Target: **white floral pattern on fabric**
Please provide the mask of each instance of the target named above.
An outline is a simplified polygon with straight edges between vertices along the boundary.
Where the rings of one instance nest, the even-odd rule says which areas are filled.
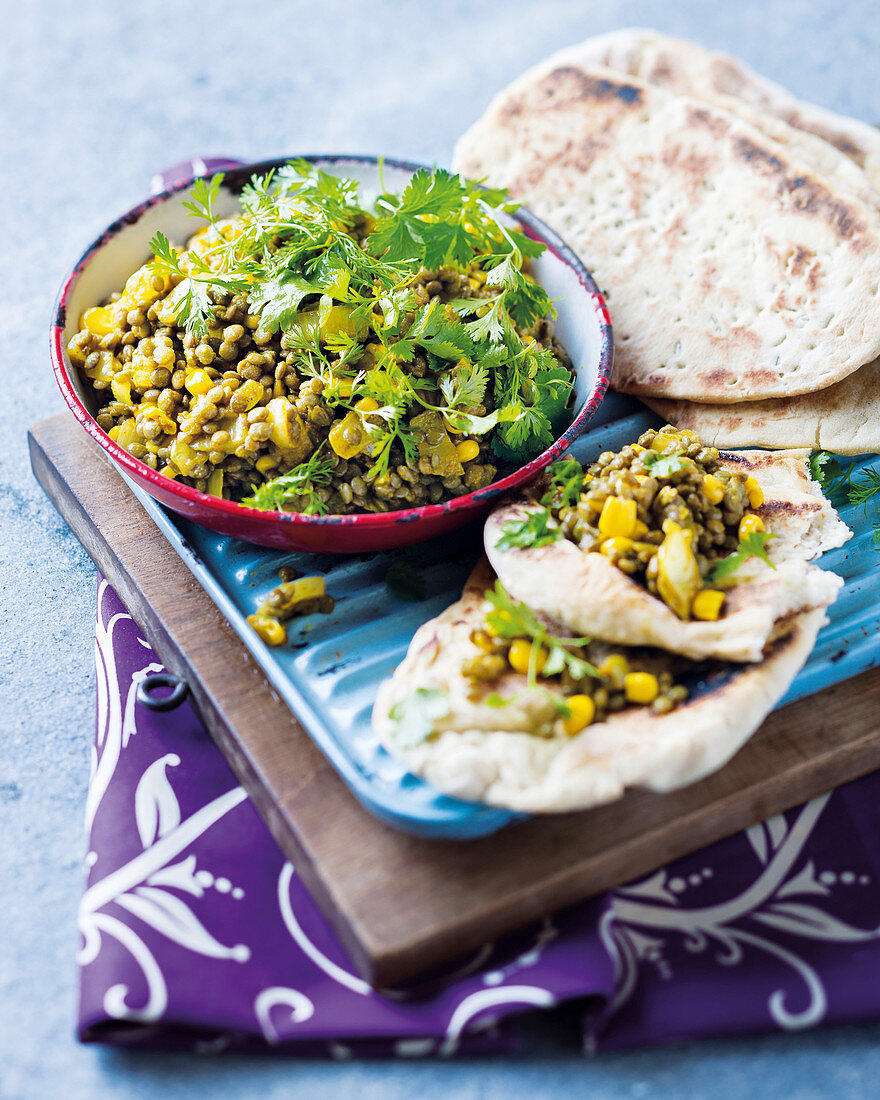
[[[152,714],[135,701],[138,683],[162,667],[105,581],[101,581],[96,641],[98,680],[97,726],[87,807],[89,880],[78,914],[82,934],[80,1032],[88,1040],[182,1046],[206,1052],[273,1047],[346,1059],[366,1051],[408,1057],[509,1049],[517,1020],[557,1005],[589,1006],[584,1043],[589,1050],[766,1028],[799,1029],[829,1020],[880,1017],[880,892],[876,878],[880,824],[880,774],[814,800],[635,882],[483,948],[413,989],[374,991],[362,978],[187,704],[165,714]]]

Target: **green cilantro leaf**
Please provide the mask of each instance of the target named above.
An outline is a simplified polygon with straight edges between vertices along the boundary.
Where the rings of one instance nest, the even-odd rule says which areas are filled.
[[[706,578],[707,584],[715,584],[725,579],[742,566],[748,558],[755,557],[765,562],[774,569],[776,568],[766,549],[766,543],[777,536],[768,532],[751,532],[740,539],[738,548],[733,553],[717,562]]]
[[[573,507],[577,505],[583,484],[584,470],[580,463],[571,456],[552,464],[549,468],[550,480],[550,488],[541,499],[541,505],[548,506],[552,503],[557,502],[559,507]]]
[[[519,547],[536,548],[550,544],[563,538],[563,533],[549,511],[543,509],[539,511],[531,511],[523,520],[512,520],[503,525],[501,538],[496,542],[496,549],[505,550]]]
[[[486,617],[486,624],[494,635],[512,640],[518,638],[531,638],[533,642],[528,678],[530,687],[536,686],[537,676],[537,651],[540,646],[549,653],[542,674],[555,675],[567,669],[575,680],[589,676],[599,677],[598,669],[570,650],[588,645],[590,641],[588,637],[568,638],[550,635],[545,625],[541,623],[527,605],[510,597],[499,579],[494,590],[487,590],[485,596],[493,607]]]
[[[280,327],[286,329],[298,323],[297,311],[304,298],[321,292],[319,288],[304,278],[297,276],[288,270],[284,270],[271,278],[267,278],[254,286],[250,295],[251,305],[260,311],[260,324],[269,331],[274,332]]]
[[[820,450],[812,453],[809,462],[809,468],[812,479],[816,481],[824,492],[828,493],[833,483],[841,474],[840,463],[834,454],[825,450]]]
[[[440,389],[450,408],[454,408],[460,405],[467,406],[480,405],[483,401],[489,377],[487,369],[481,364],[462,363],[444,374],[440,379]]]
[[[688,459],[678,455],[663,455],[654,451],[647,451],[643,456],[643,461],[651,476],[660,479],[670,477],[674,474],[683,471],[687,467]]]
[[[184,208],[192,215],[206,220],[212,223],[216,220],[213,207],[219,195],[219,190],[224,178],[224,173],[220,172],[209,179],[201,178],[195,180],[190,190],[190,200],[183,203]]]
[[[449,714],[449,703],[446,693],[437,689],[417,688],[414,692],[395,703],[389,710],[389,717],[393,723],[392,738],[400,748],[412,748],[430,738],[435,731],[436,720]]]

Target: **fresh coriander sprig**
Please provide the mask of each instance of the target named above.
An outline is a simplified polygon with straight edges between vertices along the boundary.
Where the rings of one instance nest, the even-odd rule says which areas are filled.
[[[373,478],[388,471],[392,447],[400,444],[408,461],[416,455],[416,441],[407,421],[421,408],[439,411],[450,428],[476,436],[494,430],[493,451],[503,459],[519,463],[541,452],[561,425],[571,390],[571,376],[550,351],[517,335],[514,326],[527,327],[554,312],[546,292],[523,272],[526,264],[544,248],[504,222],[515,207],[504,194],[439,169],[417,171],[401,195],[382,194],[371,211],[360,206],[357,181],[338,178],[305,161],[297,161],[251,179],[242,191],[240,213],[221,222],[216,215],[222,175],[195,182],[186,209],[214,229],[183,257],[161,233],[152,242],[157,270],[179,284],[167,301],[187,331],[203,338],[216,322],[211,292],[246,293],[264,331],[281,333],[283,347],[294,354],[296,370],[322,378],[331,405],[345,405],[339,383],[353,374],[369,345],[378,366],[357,383],[358,396],[372,396],[381,406],[371,425]],[[444,304],[434,297],[421,306],[414,277],[419,268],[437,269],[446,263],[471,272],[483,268],[490,293]],[[322,310],[342,302],[350,323],[347,331],[321,331]],[[402,368],[418,355],[428,357],[432,373],[422,380]],[[495,405],[483,416],[466,411],[479,404]]]
[[[690,460],[680,455],[665,455],[652,451],[647,451],[643,457],[643,461],[651,476],[658,478],[667,478],[686,469]]]
[[[560,507],[573,507],[577,505],[583,485],[584,471],[580,463],[571,456],[552,464],[549,468],[550,480],[550,487],[541,499],[541,504],[546,507],[556,503]]]
[[[565,537],[563,533],[548,509],[531,510],[526,517],[520,520],[510,520],[501,527],[501,536],[496,543],[496,549],[507,550],[515,548],[537,548],[551,544]]]
[[[412,748],[428,739],[435,731],[436,721],[449,713],[449,702],[446,693],[437,689],[416,688],[412,693],[396,702],[389,710],[389,717],[392,723],[392,738],[400,748]]]
[[[814,480],[818,482],[824,493],[830,498],[844,496],[849,503],[862,506],[867,516],[868,503],[880,492],[880,469],[873,465],[856,472],[853,464],[844,467],[839,457],[827,451],[821,450],[812,454],[810,460],[810,472]],[[873,523],[875,544],[880,544],[880,518],[876,518]]]
[[[775,565],[771,560],[766,549],[767,542],[776,537],[773,533],[753,531],[740,538],[738,549],[726,557],[717,562],[706,578],[707,584],[716,584],[724,580],[737,570],[751,557],[759,558],[775,570]]]
[[[254,494],[241,500],[244,505],[263,510],[293,510],[288,506],[295,505],[295,511],[310,515],[326,513],[327,508],[316,489],[330,484],[334,463],[330,456],[322,455],[319,447],[308,460],[288,472],[254,488]]]
[[[541,674],[549,677],[568,670],[574,680],[580,680],[587,676],[599,677],[598,669],[571,650],[581,648],[591,642],[588,637],[568,638],[551,635],[547,628],[523,602],[514,600],[507,592],[499,579],[494,590],[487,590],[485,594],[493,609],[486,615],[486,623],[492,633],[499,637],[510,639],[529,638],[533,639],[528,675],[529,686],[536,686],[538,652],[540,646],[548,652]]]

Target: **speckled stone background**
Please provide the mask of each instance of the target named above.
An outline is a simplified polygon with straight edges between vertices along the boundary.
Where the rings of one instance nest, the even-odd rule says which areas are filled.
[[[643,1052],[584,1061],[544,1028],[527,1054],[503,1062],[338,1064],[120,1053],[78,1047],[73,1038],[77,901],[81,885],[82,817],[94,704],[92,653],[95,569],[31,477],[24,438],[29,423],[63,408],[50,373],[46,336],[52,301],[65,270],[103,225],[142,197],[153,170],[193,154],[229,154],[251,159],[302,151],[380,152],[448,164],[456,136],[479,114],[493,92],[550,51],[599,31],[627,25],[655,26],[737,54],[801,94],[868,120],[880,120],[880,11],[875,0],[651,0],[644,2],[577,0],[321,0],[260,3],[98,0],[6,0],[0,7],[0,132],[4,142],[0,260],[0,390],[4,411],[0,438],[0,1097],[81,1100],[100,1098],[255,1097],[465,1098],[552,1097],[860,1097],[876,1096],[880,1070],[879,1026]]]

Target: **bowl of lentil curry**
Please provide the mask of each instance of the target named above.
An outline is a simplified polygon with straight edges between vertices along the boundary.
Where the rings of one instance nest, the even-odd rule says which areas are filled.
[[[605,393],[611,364],[611,330],[602,296],[579,260],[549,229],[524,210],[508,208],[504,197],[438,169],[367,157],[314,157],[244,166],[209,180],[191,180],[161,192],[116,221],[86,252],[62,287],[52,338],[53,363],[61,391],[78,420],[134,482],[166,506],[214,530],[277,548],[348,552],[385,549],[431,538],[485,514],[498,495],[527,483],[583,432]],[[291,208],[297,210],[295,231],[285,231]]]

